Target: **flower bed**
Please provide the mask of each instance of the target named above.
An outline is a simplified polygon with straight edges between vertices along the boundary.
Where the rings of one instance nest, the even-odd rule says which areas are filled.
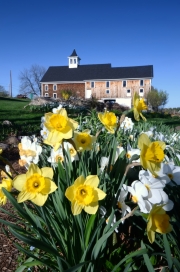
[[[19,164],[27,169],[26,173],[17,175],[12,179],[11,172],[11,165],[7,166],[5,171],[1,173],[2,181],[0,188],[0,202],[3,206],[8,199],[17,211],[16,224],[0,219],[1,224],[7,225],[12,235],[29,246],[23,246],[22,243],[16,245],[19,250],[23,252],[27,259],[21,266],[19,272],[28,269],[32,271],[35,266],[38,271],[115,271],[152,271],[166,269],[168,266],[169,271],[179,271],[180,265],[179,229],[180,219],[178,208],[179,204],[180,166],[179,158],[180,148],[180,132],[173,133],[165,125],[153,126],[149,122],[139,123],[136,127],[131,119],[126,116],[130,111],[124,112],[120,119],[112,112],[96,113],[95,111],[85,117],[80,117],[75,120],[69,118],[65,109],[59,106],[43,116],[41,122],[41,137],[30,136],[23,136],[18,147],[20,156]],[[133,112],[135,118],[138,122],[141,116],[145,122],[142,110],[147,109],[144,100],[135,95]],[[1,212],[8,213],[2,206]]]

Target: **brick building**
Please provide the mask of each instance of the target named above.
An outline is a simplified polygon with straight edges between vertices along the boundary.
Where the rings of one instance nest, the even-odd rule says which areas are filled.
[[[41,81],[41,96],[46,97],[61,98],[62,96],[61,94],[63,90],[70,90],[75,95],[79,97],[85,98],[89,98],[93,96],[100,100],[116,102],[131,107],[132,97],[136,91],[140,96],[145,97],[151,88],[151,83],[153,76],[153,66],[151,65],[142,66],[122,67],[111,67],[111,64],[100,64],[80,65],[80,59],[75,50],[74,50],[68,58],[68,66],[50,66],[44,75]]]

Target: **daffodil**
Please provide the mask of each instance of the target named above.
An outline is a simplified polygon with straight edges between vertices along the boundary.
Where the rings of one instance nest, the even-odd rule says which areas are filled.
[[[86,177],[86,179],[82,176],[78,177],[75,181],[74,184],[66,189],[65,195],[71,203],[71,208],[73,215],[77,215],[81,213],[82,209],[87,213],[91,214],[95,214],[97,212],[98,208],[98,201],[104,199],[106,195],[103,191],[97,188],[99,181],[98,176],[94,175],[90,175]]]
[[[101,215],[102,215],[103,219],[106,215],[107,211],[105,207],[104,206],[100,206],[99,210]],[[116,215],[114,214],[112,223],[111,224],[112,228],[116,222]],[[110,218],[109,216],[106,220],[106,224],[108,224]],[[118,228],[115,228],[115,232],[118,233]]]
[[[114,132],[115,134],[115,130],[117,125],[117,119],[116,115],[112,112],[107,112],[107,111],[103,113],[98,113],[98,117],[101,122],[109,132],[113,134]]]
[[[149,214],[147,220],[148,218],[147,231],[148,238],[151,244],[152,243],[153,243],[155,239],[155,232],[157,232],[163,234],[170,232],[172,229],[172,227],[169,222],[169,217],[164,210],[162,205],[159,206],[155,205],[154,205]]]
[[[36,138],[32,139],[30,137],[26,136],[25,136],[21,138],[21,144],[20,142],[18,146],[19,150],[20,158],[19,163],[21,166],[25,166],[27,169],[31,163],[33,163],[37,164],[39,161],[39,157],[42,151],[42,147],[40,145],[37,141]]]
[[[138,204],[139,208],[140,208],[141,212],[145,213],[149,213],[149,210],[150,212],[152,206],[150,202],[146,199],[148,195],[148,189],[144,186],[143,185],[140,181],[136,180],[130,185],[132,186],[127,186],[128,188],[128,192],[131,194],[132,198],[131,198],[134,203]]]
[[[127,205],[125,204],[125,200],[128,193],[128,189],[127,185],[123,184],[122,188],[121,189],[120,193],[117,200],[117,205],[119,210],[121,210],[120,213],[121,211],[122,219],[126,214],[131,212],[131,208]],[[124,223],[124,220],[122,220],[122,223]]]
[[[77,128],[78,124],[77,122],[69,118],[68,118],[66,110],[63,108],[61,108],[57,110],[56,113],[46,113],[45,115],[44,126],[48,129],[49,133],[46,140],[44,142],[53,146],[53,147],[56,151],[59,147],[63,139],[68,139],[72,138],[73,134],[73,131]]]
[[[74,136],[73,140],[78,151],[91,150],[93,147],[94,142],[96,141],[96,137],[91,135],[90,136],[90,132],[89,130],[85,130],[81,132],[76,132],[75,130],[74,135]]]
[[[144,134],[144,133],[140,135],[138,142],[138,146],[141,151],[140,156],[140,161],[144,169],[148,169],[152,174],[156,176],[157,174],[156,172],[160,170],[161,168],[161,163],[164,159],[165,153],[164,155],[164,150],[166,146],[164,142],[159,141],[151,142],[149,138],[146,134]]]
[[[132,131],[134,124],[131,119],[132,118],[125,117],[124,121],[121,123],[120,128],[124,130],[124,131],[128,131],[126,130],[131,131]]]
[[[140,115],[141,117],[145,122],[146,120],[146,119],[142,114],[142,110],[147,110],[147,105],[145,103],[143,98],[139,98],[141,97],[136,93],[135,92],[133,99],[133,105],[134,117],[136,121],[139,121],[140,119]]]
[[[53,174],[53,170],[49,167],[45,167],[40,169],[37,165],[33,164],[31,164],[26,174],[22,174],[17,176],[13,181],[13,185],[15,189],[16,189],[21,192],[18,196],[17,201],[19,203],[23,202],[27,200],[31,200],[34,203],[39,206],[43,206],[48,197],[48,195],[56,190],[57,188],[56,184],[52,181]]]
[[[10,192],[12,188],[12,179],[7,176],[7,177],[2,179],[2,183],[0,185],[0,205],[5,205],[7,201],[7,197],[5,196],[2,190],[2,188],[4,188],[8,191]]]

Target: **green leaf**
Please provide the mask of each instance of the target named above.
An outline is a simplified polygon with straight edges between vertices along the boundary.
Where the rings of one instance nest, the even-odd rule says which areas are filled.
[[[147,253],[144,253],[143,256],[147,269],[149,272],[155,272],[155,271],[151,263],[151,262]],[[146,249],[146,247],[143,242],[142,240],[141,243],[141,247],[142,249]]]
[[[171,252],[168,240],[167,239],[167,238],[166,234],[163,234],[163,239],[165,250],[167,260],[169,269],[171,269],[173,264],[172,257],[171,256]]]
[[[64,271],[65,272],[75,272],[80,268],[84,266],[84,264],[90,263],[88,262],[82,262],[84,263],[80,263]]]
[[[24,271],[25,268],[29,267],[33,267],[37,265],[42,265],[43,263],[41,261],[35,260],[31,257],[27,259],[24,263],[24,264],[19,267],[15,272],[19,272]]]
[[[111,272],[115,272],[118,267],[129,259],[134,257],[138,257],[137,256],[145,254],[147,251],[146,249],[141,249],[134,252],[129,254],[120,261],[114,268]]]
[[[89,241],[90,235],[94,225],[94,222],[96,218],[96,213],[95,215],[91,215],[91,217],[90,217],[86,226],[85,237],[85,246],[87,247]]]
[[[25,268],[27,268],[26,263],[27,262],[32,262],[34,259],[31,257],[29,257],[25,262],[25,263],[16,269],[15,272],[20,272],[24,271]],[[41,262],[41,264],[42,264],[42,263]]]
[[[20,234],[14,230],[15,229],[10,228],[10,232],[17,238],[25,243],[35,247],[36,248],[42,249],[43,250],[49,253],[58,257],[60,257],[60,255],[58,251],[54,248],[49,245],[49,244],[34,238],[30,237]]]

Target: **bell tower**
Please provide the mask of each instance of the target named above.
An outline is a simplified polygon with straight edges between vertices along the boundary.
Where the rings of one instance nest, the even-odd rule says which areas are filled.
[[[76,49],[74,49],[71,55],[68,57],[69,61],[69,68],[78,68],[79,63],[80,65],[80,60],[81,60],[78,56],[75,50]]]

